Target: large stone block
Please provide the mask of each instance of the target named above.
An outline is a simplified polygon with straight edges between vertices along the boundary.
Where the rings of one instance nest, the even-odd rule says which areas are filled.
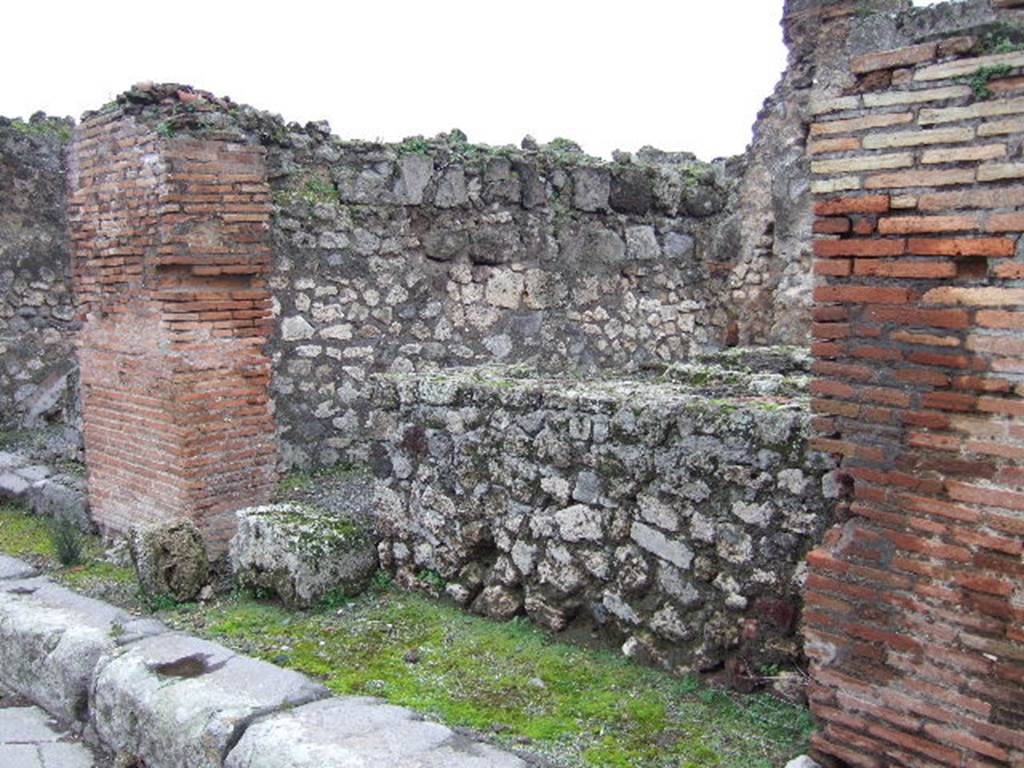
[[[0,580],[17,579],[22,579],[31,577],[37,574],[36,569],[24,562],[15,558],[0,554]]]
[[[356,594],[366,587],[377,567],[376,541],[367,526],[349,517],[331,513],[307,504],[284,503],[239,510],[237,532],[231,544],[230,559],[236,578],[240,583],[272,590],[287,603],[305,606],[318,602],[330,593]]]
[[[168,596],[180,602],[193,600],[207,582],[209,571],[207,555],[202,536],[196,525],[190,520],[180,518],[172,521],[133,527],[129,536],[131,554],[141,586],[146,593],[154,597]]]
[[[300,706],[326,697],[329,693],[300,674],[240,655],[222,646],[175,633],[167,633],[131,644],[119,653],[109,653],[93,679],[91,722],[102,742],[114,750],[131,757],[150,768],[220,768],[230,748],[237,742],[246,726],[256,718],[279,710]]]

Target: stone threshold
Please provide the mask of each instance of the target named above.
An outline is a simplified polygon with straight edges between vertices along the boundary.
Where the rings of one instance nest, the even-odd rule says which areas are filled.
[[[527,763],[512,754],[472,740],[411,711],[369,698],[332,696],[325,687],[296,672],[236,653],[218,644],[171,630],[157,620],[135,617],[107,603],[79,595],[40,575],[25,562],[0,554],[0,684],[70,724],[87,741],[113,753],[126,765],[143,764],[149,768],[286,768],[338,768],[356,765],[415,766],[419,768],[526,768]]]

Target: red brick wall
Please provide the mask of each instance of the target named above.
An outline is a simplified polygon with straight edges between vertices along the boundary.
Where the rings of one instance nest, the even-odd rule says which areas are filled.
[[[813,739],[818,754],[858,766],[1024,766],[1024,501],[1024,256],[1024,162],[1020,158],[1024,129],[1024,52],[975,59],[968,54],[975,40],[961,37],[860,57],[851,64],[861,92],[818,103],[808,142],[815,197],[815,323],[817,447],[840,454],[855,487],[848,518],[809,558],[805,620],[806,651],[812,662],[811,706],[824,727]],[[984,66],[997,76],[976,96],[967,80]]]
[[[277,448],[268,392],[270,360],[262,351],[270,321],[267,289],[269,197],[262,148],[224,138],[164,137],[155,128],[117,110],[87,119],[77,131],[70,157],[71,216],[76,297],[83,325],[78,345],[82,376],[83,423],[92,513],[107,533],[123,532],[134,523],[189,515],[201,526],[214,553],[220,553],[233,531],[233,510],[268,499],[274,485]]]

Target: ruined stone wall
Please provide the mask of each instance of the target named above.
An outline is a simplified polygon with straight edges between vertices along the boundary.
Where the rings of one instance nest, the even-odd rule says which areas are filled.
[[[516,370],[480,369],[375,377],[375,409],[371,419],[376,471],[384,482],[375,504],[382,535],[381,560],[408,585],[431,586],[440,577],[449,595],[478,612],[504,619],[522,613],[551,630],[575,629],[615,640],[629,653],[677,671],[717,669],[726,660],[734,682],[741,685],[765,665],[799,661],[802,647],[796,634],[803,558],[829,524],[840,492],[828,456],[806,449],[810,416],[800,391],[801,375],[749,375],[715,366],[681,368],[659,381],[589,381],[525,376]]]
[[[72,128],[68,121],[37,115],[27,122],[0,119],[0,361],[0,428],[9,431],[61,422],[74,426],[76,393],[73,380],[72,337],[74,327],[68,247],[66,233],[64,150]],[[78,443],[72,434],[70,447]]]
[[[723,171],[682,156],[647,153],[615,163],[598,162],[563,144],[528,149],[475,147],[454,134],[435,141],[410,140],[399,146],[340,142],[315,126],[292,126],[267,142],[276,204],[273,226],[276,262],[272,282],[280,323],[274,339],[275,395],[289,462],[330,464],[340,455],[362,461],[367,377],[376,371],[408,372],[482,363],[525,364],[544,370],[590,374],[598,370],[638,371],[647,366],[685,359],[692,351],[724,344],[730,322],[721,297],[726,277],[717,263],[711,240],[732,186]]]
[[[272,342],[275,398],[286,467],[365,460],[366,382],[370,374],[383,371],[406,372],[485,363],[526,364],[547,371],[632,373],[738,342],[737,315],[762,276],[754,270],[733,270],[736,241],[727,235],[727,214],[737,203],[735,163],[703,164],[690,155],[648,149],[607,162],[588,157],[566,139],[539,146],[527,139],[524,148],[473,146],[457,131],[429,140],[414,138],[393,145],[339,140],[324,124],[285,124],[280,118],[183,86],[143,86],[120,96],[119,105],[161,126],[168,136],[224,131],[266,148],[272,207],[273,271],[269,279],[278,324]],[[748,323],[769,323],[768,315],[750,311]]]
[[[1021,233],[1024,228],[1024,164],[1019,162],[1024,134],[1024,62],[1019,27],[1007,27],[993,45],[985,34],[942,36],[852,57],[846,77],[854,86],[818,101],[808,149],[815,190],[815,370],[816,447],[841,455],[856,495],[848,517],[809,558],[805,636],[812,665],[811,706],[826,727],[813,738],[821,755],[857,766],[1015,766],[1024,763],[1024,567],[1024,473],[1024,344],[1024,266]],[[966,4],[962,15],[973,18],[979,4]]]

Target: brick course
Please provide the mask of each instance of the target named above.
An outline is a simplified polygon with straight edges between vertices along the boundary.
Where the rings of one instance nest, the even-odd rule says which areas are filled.
[[[262,348],[270,328],[270,301],[264,278],[270,261],[267,225],[270,207],[263,148],[228,139],[163,136],[154,126],[114,108],[85,120],[76,132],[70,155],[70,220],[76,301],[83,328],[79,338],[84,439],[89,471],[90,502],[96,523],[107,533],[124,533],[132,524],[180,516],[192,517],[200,526],[214,555],[223,551],[233,531],[235,509],[267,501],[274,487],[277,447],[268,394],[270,363]]]
[[[975,57],[963,54],[973,46],[958,38],[861,56],[851,63],[863,95],[844,96],[834,109],[819,111],[810,130],[815,186],[816,325],[814,407],[819,416],[814,446],[838,454],[855,487],[848,518],[809,556],[804,639],[812,667],[811,706],[823,725],[813,744],[823,761],[859,766],[1024,766],[1024,588],[1022,584],[1024,540],[1024,476],[1019,467],[1024,451],[1024,344],[1021,340],[1024,266],[1017,247],[1024,224],[1024,188],[1014,184],[1024,166],[1003,161],[1024,135],[1024,121],[1004,118],[1024,109],[1013,88],[992,87],[992,98],[976,98],[955,79],[997,65],[992,84],[1019,79],[1022,53]],[[871,151],[899,146],[906,155]],[[833,194],[830,189],[887,191]]]

